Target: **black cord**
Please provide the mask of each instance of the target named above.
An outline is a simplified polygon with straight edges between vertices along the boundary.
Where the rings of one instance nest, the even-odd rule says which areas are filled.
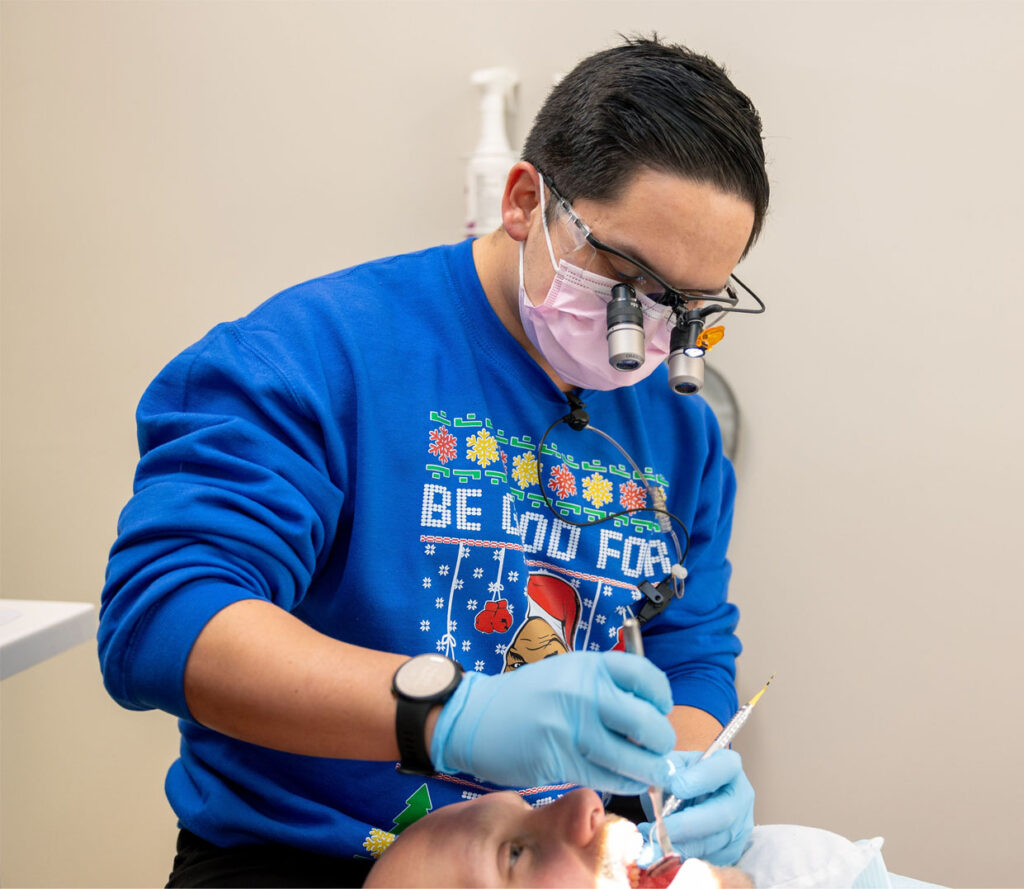
[[[539,489],[543,500],[550,512],[560,521],[573,526],[584,528],[602,524],[620,517],[641,512],[652,512],[666,515],[677,524],[682,531],[685,541],[679,563],[683,564],[690,548],[690,534],[684,522],[678,517],[666,509],[653,506],[645,506],[622,510],[604,517],[583,522],[575,521],[558,513],[546,493],[541,461],[541,449],[553,428],[563,422],[579,432],[589,424],[589,418],[584,408],[584,404],[573,391],[566,395],[571,408],[570,413],[557,419],[547,427],[536,447],[536,457]]]

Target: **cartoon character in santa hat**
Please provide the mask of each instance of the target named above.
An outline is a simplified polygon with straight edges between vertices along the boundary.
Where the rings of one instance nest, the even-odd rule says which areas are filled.
[[[512,671],[525,664],[573,650],[581,609],[581,602],[577,590],[559,576],[545,572],[530,573],[526,589],[528,605],[527,615],[517,631],[505,654],[504,672]]]

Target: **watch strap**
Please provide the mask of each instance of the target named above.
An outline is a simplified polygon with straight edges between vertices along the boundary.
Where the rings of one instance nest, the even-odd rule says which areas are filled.
[[[428,714],[437,702],[432,700],[418,701],[399,696],[397,700],[396,719],[396,734],[400,757],[398,769],[402,773],[416,775],[431,775],[436,772],[427,749],[425,738],[425,731]]]

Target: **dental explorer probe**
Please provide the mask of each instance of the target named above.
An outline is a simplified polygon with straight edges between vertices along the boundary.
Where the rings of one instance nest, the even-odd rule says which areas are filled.
[[[675,854],[664,820],[663,809],[667,807],[663,804],[663,793],[661,788],[651,785],[648,789],[654,815],[654,832],[663,856],[667,856]],[[640,656],[644,656],[643,644],[639,621],[635,618],[630,617],[623,620],[623,640],[625,651]],[[670,795],[669,799],[670,803],[674,798]]]
[[[709,747],[704,751],[698,761],[706,760],[715,753],[729,746],[735,736],[746,721],[752,711],[775,677],[774,672],[759,692],[736,712]],[[660,814],[663,818],[673,813],[683,802],[673,795],[669,795]]]

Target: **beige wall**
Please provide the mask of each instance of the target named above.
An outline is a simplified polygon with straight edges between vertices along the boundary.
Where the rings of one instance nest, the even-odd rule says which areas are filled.
[[[521,71],[518,141],[556,72],[625,31],[655,29],[721,59],[764,114],[774,200],[765,236],[742,270],[770,306],[765,317],[737,321],[713,357],[740,394],[745,424],[734,548],[734,599],[743,607],[740,694],[752,693],[772,670],[779,677],[739,744],[759,792],[758,821],[812,823],[856,838],[884,834],[891,869],[949,885],[1020,885],[1020,681],[1023,454],[1020,252],[1024,3],[576,2],[8,2],[2,5],[2,198],[3,596],[97,600],[117,514],[129,493],[135,453],[133,411],[142,389],[163,363],[219,320],[236,316],[286,285],[357,261],[460,237],[464,156],[479,135],[473,69],[504,63]],[[175,822],[162,796],[162,777],[177,745],[171,717],[121,711],[103,694],[93,647],[84,645],[2,683],[2,873],[6,887],[162,885],[171,859]]]

